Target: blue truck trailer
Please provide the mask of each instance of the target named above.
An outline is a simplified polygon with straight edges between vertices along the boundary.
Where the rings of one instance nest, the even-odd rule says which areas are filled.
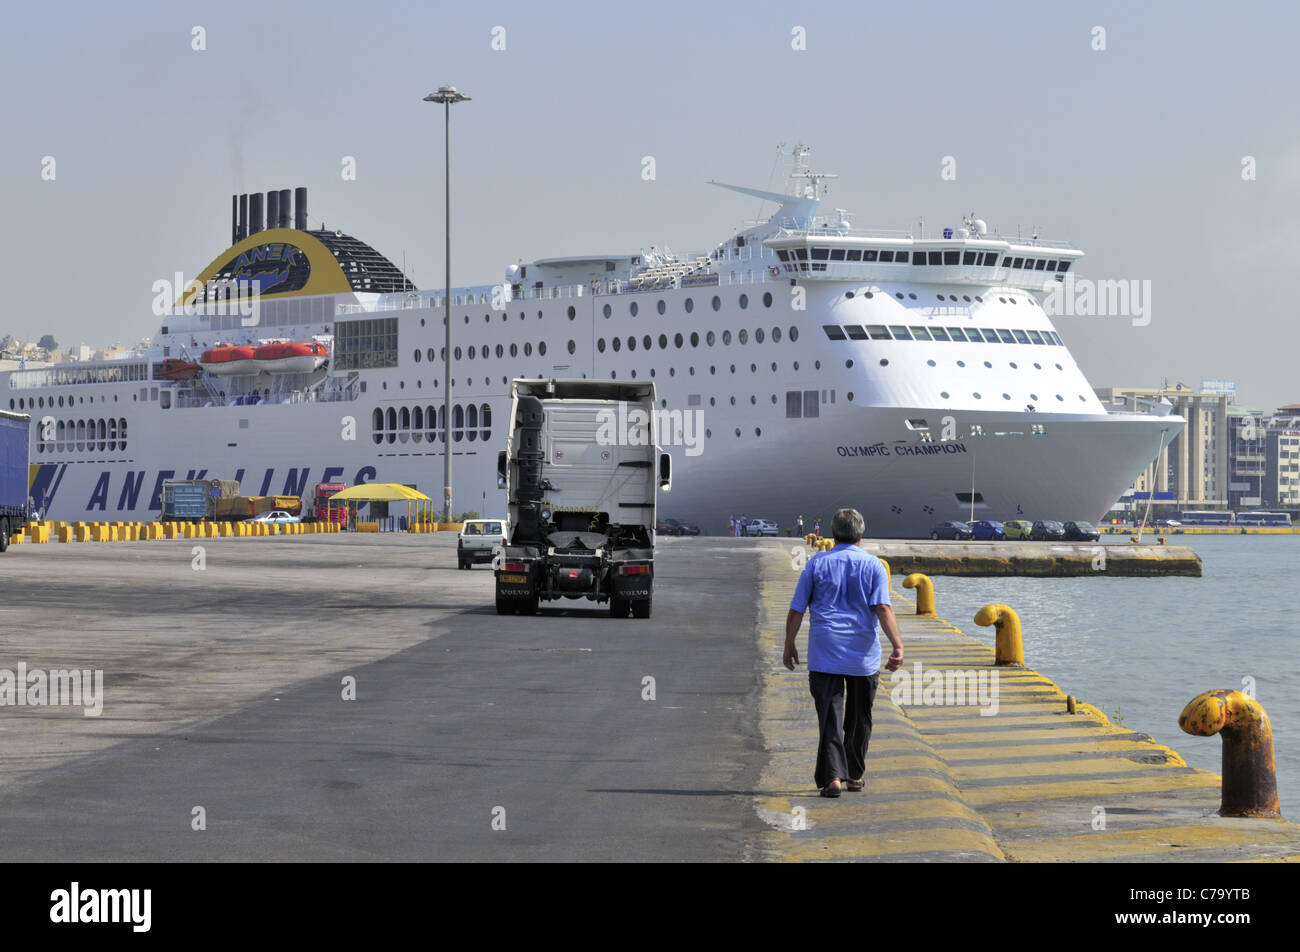
[[[28,493],[29,477],[28,464],[30,415],[0,410],[0,552],[4,552],[8,546],[11,533],[20,530],[28,520]]]
[[[208,518],[211,514],[210,501],[210,482],[205,480],[173,480],[163,482],[160,518],[165,521],[199,521]]]

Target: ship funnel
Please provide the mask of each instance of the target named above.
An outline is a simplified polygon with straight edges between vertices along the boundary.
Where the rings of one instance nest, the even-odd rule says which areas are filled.
[[[238,234],[239,240],[247,239],[249,232],[249,219],[248,194],[245,193],[239,196],[239,230]]]
[[[250,236],[263,230],[263,195],[260,193],[252,193],[250,196],[250,208],[249,231]]]
[[[268,229],[279,227],[280,213],[279,207],[280,193],[275,190],[271,190],[266,193],[266,223]]]
[[[294,227],[298,230],[307,231],[307,191],[306,187],[297,187],[294,191]]]
[[[231,223],[232,229],[232,233],[231,244],[233,245],[239,242],[238,208],[238,195],[232,195],[232,219]]]
[[[278,215],[276,219],[276,227],[283,228],[289,228],[291,224],[291,189],[281,189],[278,194]]]

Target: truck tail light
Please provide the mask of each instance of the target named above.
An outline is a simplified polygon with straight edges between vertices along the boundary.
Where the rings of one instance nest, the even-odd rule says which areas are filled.
[[[506,562],[503,567],[503,571],[510,572],[528,572],[528,564],[519,562]]]
[[[619,573],[623,575],[647,575],[651,572],[648,564],[626,564],[619,567]]]

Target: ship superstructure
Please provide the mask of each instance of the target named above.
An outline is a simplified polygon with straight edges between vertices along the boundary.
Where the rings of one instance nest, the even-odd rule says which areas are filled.
[[[1184,425],[1179,417],[1107,413],[1036,298],[1073,271],[1083,253],[1064,244],[999,237],[972,215],[934,237],[855,230],[845,212],[819,216],[826,176],[809,171],[799,146],[789,194],[723,186],[777,204],[775,213],[701,255],[679,257],[664,251],[545,258],[508,267],[505,283],[453,289],[452,447],[457,511],[500,512],[495,466],[513,378],[654,379],[660,399],[660,440],[677,469],[668,514],[721,531],[730,515],[743,512],[788,523],[852,505],[864,513],[871,536],[918,536],[947,518],[1099,518]],[[69,364],[0,375],[1,406],[33,415],[32,498],[53,519],[147,519],[156,516],[164,479],[239,478],[247,493],[301,495],[317,482],[404,482],[440,499],[444,415],[444,292],[417,289],[382,253],[340,231],[307,228],[306,189],[298,189],[291,216],[289,190],[268,193],[266,228],[260,194],[233,199],[231,244],[171,303],[148,353],[123,360]],[[251,312],[240,293],[258,290]]]

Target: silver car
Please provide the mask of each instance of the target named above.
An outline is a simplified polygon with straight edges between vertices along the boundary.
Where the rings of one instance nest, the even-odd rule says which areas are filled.
[[[776,523],[768,520],[755,519],[746,524],[745,529],[745,534],[752,537],[757,536],[775,536],[779,535],[779,529]]]

